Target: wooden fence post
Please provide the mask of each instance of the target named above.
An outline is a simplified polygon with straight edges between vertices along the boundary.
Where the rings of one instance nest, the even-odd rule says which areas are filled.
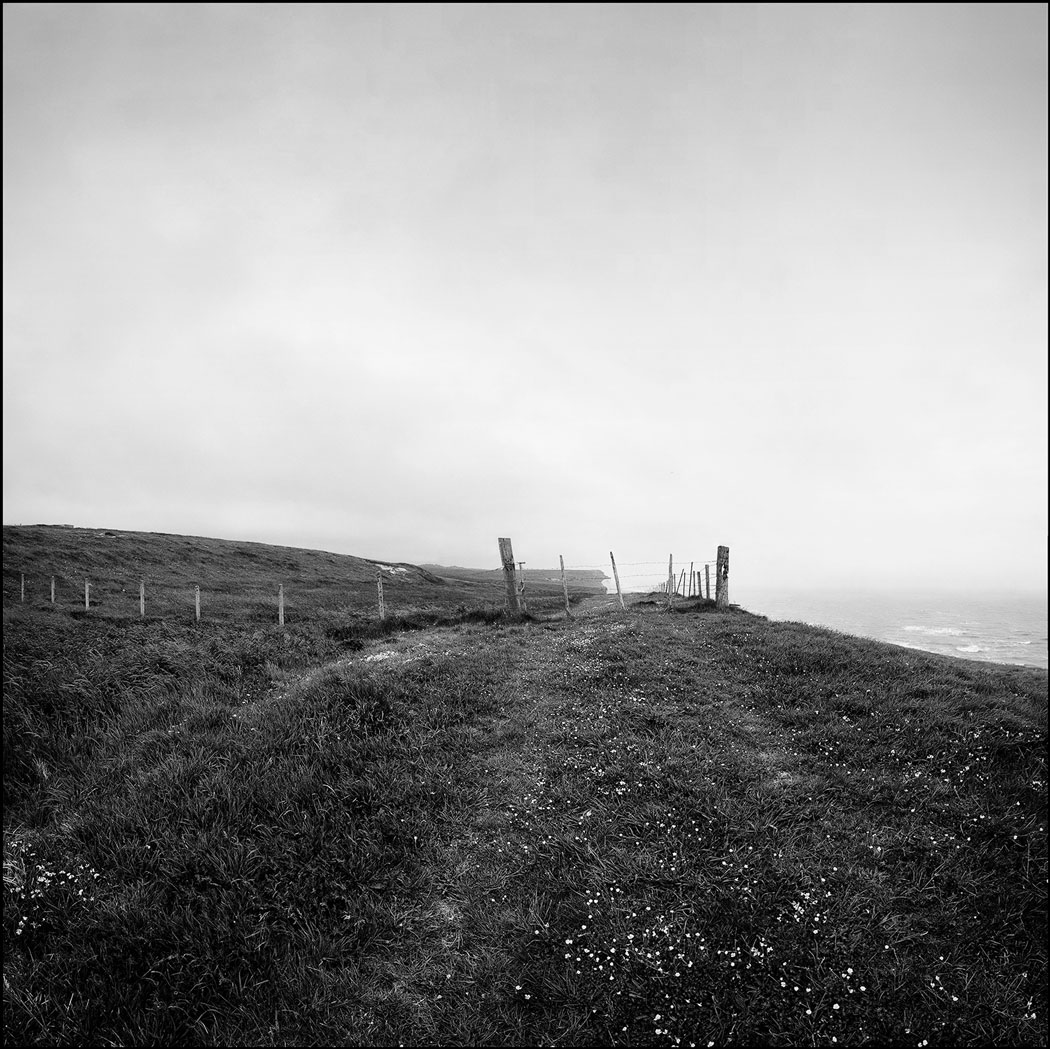
[[[90,584],[87,578],[85,578],[85,610],[90,610],[89,596]]]
[[[195,585],[195,621],[199,624],[201,613],[201,593],[199,585]]]
[[[684,595],[685,569],[682,569],[676,588],[676,595],[679,590],[683,591],[683,597]]]
[[[710,565],[705,563],[704,569],[706,589],[706,599],[711,600],[710,575]]]
[[[55,604],[55,578],[52,574],[51,581],[50,594],[50,598],[51,604]]]
[[[527,614],[527,604],[525,594],[525,577],[524,568],[525,562],[518,562],[518,566],[520,573],[520,578],[518,590],[520,603],[520,609],[522,613]]]
[[[145,588],[144,579],[140,581],[140,617],[145,617]]]
[[[688,590],[689,596],[693,596],[694,584],[694,562],[690,562],[689,577],[689,585]]]
[[[559,555],[561,574],[561,579],[565,603],[566,617],[571,618],[570,602],[569,597],[565,572],[564,560],[563,555]]]
[[[674,605],[674,592],[673,553],[669,557],[667,589],[668,597],[668,611],[672,610]]]
[[[382,570],[377,567],[376,575],[379,615],[380,621],[385,620],[385,607],[382,576]]]
[[[20,601],[24,603],[25,595],[25,578],[24,573],[20,573]]]
[[[284,603],[283,584],[279,584],[278,597],[278,621],[280,626],[284,627]]]
[[[729,546],[719,545],[717,551],[716,578],[716,606],[720,608],[727,608],[729,601],[729,590],[728,586],[729,570]]]
[[[616,588],[621,610],[625,610],[625,606],[624,602],[615,559],[612,551],[610,551],[610,560],[611,560]]]
[[[518,594],[515,576],[515,565],[512,548],[511,538],[499,538],[498,541],[502,566],[505,578],[508,607],[510,612],[515,613],[519,612]]]

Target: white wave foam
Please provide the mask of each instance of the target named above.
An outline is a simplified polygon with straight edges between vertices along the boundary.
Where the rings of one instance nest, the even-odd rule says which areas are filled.
[[[922,633],[932,635],[946,635],[959,636],[964,632],[960,629],[948,627],[929,627],[918,625],[909,625],[904,627],[906,631]]]
[[[967,645],[965,646],[956,646],[956,650],[962,652],[971,652],[969,653],[984,651],[984,649],[976,645]]]

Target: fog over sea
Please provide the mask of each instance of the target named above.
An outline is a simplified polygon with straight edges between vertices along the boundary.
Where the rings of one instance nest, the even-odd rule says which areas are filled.
[[[894,593],[871,591],[808,592],[781,590],[734,592],[731,584],[729,599],[750,611],[765,615],[772,619],[800,621],[911,648],[968,659],[1048,668],[1047,596],[1043,595],[972,595],[964,593]]]

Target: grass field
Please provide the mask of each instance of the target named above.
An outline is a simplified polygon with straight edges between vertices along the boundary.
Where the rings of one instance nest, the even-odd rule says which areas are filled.
[[[94,617],[124,620],[140,617],[140,581],[145,583],[147,617],[175,624],[195,622],[195,585],[201,588],[202,622],[256,627],[277,622],[279,584],[284,586],[286,625],[338,620],[346,613],[377,615],[377,568],[382,572],[386,610],[392,614],[432,614],[467,609],[496,610],[506,604],[502,572],[414,565],[395,561],[378,561],[327,552],[211,538],[74,527],[36,525],[3,527],[3,586],[5,605],[20,601],[23,575],[27,605],[50,608],[51,578],[55,578],[55,611],[89,611]],[[528,583],[529,610],[550,611],[564,606],[561,584],[533,578]],[[604,593],[600,571],[571,573],[569,587],[572,599]],[[84,608],[85,580],[90,584],[90,610]]]
[[[5,528],[4,693],[4,1034],[9,1043],[174,1044],[1030,1045],[1046,1043],[1046,672],[939,657],[686,600],[673,615],[641,602],[623,614],[590,597],[569,621],[550,612],[517,622],[451,593],[381,624],[361,607],[318,600],[285,628],[232,613],[195,626],[182,615],[147,617],[11,600],[21,541]]]

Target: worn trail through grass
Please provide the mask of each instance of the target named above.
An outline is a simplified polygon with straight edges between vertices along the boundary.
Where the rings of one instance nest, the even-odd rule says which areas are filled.
[[[187,686],[177,695],[153,691],[99,708],[86,757],[76,741],[44,752],[50,776],[27,786],[10,860],[21,881],[5,909],[5,1032],[16,1040],[279,1044],[925,1045],[1040,1042],[1046,1035],[1046,673],[971,664],[686,601],[673,616],[651,604],[620,612],[613,598],[586,601],[571,620],[461,623],[313,650],[293,632],[260,636],[243,651],[182,648]],[[51,886],[58,862],[73,880],[95,871],[91,895],[69,900]],[[27,688],[42,661],[29,651],[4,669],[14,689]],[[24,704],[26,723],[42,739],[46,728]],[[134,655],[166,668],[168,655]]]
[[[509,631],[495,640],[491,658],[503,668],[494,709],[476,724],[471,749],[449,773],[468,800],[448,814],[424,855],[421,891],[431,936],[424,946],[407,938],[397,955],[423,950],[431,966],[392,982],[388,993],[412,998],[418,1011],[434,1013],[435,971],[450,985],[448,1016],[433,1016],[433,1033],[454,1028],[467,1000],[480,1040],[505,1038],[517,1010],[526,1011],[535,1034],[552,1042],[594,1037],[691,1044],[706,1030],[721,1039],[750,1029],[775,1042],[800,1025],[822,1039],[940,1037],[953,1028],[964,986],[974,992],[980,977],[958,975],[963,959],[941,954],[953,920],[987,921],[987,878],[972,873],[967,887],[956,871],[973,839],[943,817],[942,782],[917,769],[926,761],[950,765],[962,755],[918,752],[907,744],[913,718],[892,716],[880,725],[877,679],[843,681],[800,697],[763,681],[763,651],[741,623],[725,616],[611,615],[596,601],[597,613],[575,623]],[[941,998],[952,1007],[886,1026],[883,995],[905,997]],[[1037,1019],[1027,977],[1011,978],[1016,1023]],[[947,882],[954,914],[930,925],[923,895],[933,892]],[[862,723],[884,738],[853,745]],[[803,669],[791,662],[768,669],[776,685],[784,671]],[[924,812],[920,779],[938,800]],[[883,768],[906,754],[911,773]],[[924,738],[930,725],[915,725],[913,735]]]

